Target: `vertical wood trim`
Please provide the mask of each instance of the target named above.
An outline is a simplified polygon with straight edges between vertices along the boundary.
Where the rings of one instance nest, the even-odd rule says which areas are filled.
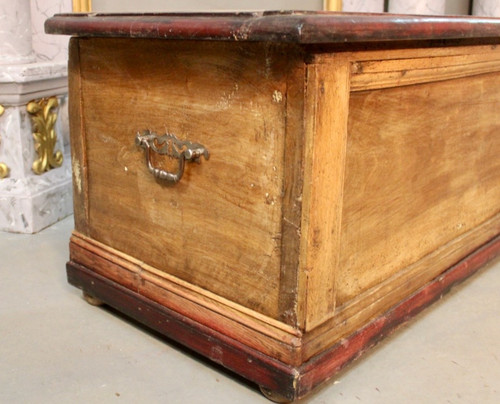
[[[302,223],[302,238],[300,250],[299,305],[301,316],[301,325],[306,331],[315,327],[333,316],[335,308],[335,277],[339,260],[340,236],[347,133],[347,125],[350,82],[350,62],[341,55],[322,64],[321,60],[307,67],[306,122],[304,189]]]
[[[71,38],[69,46],[68,79],[69,98],[68,103],[70,122],[70,137],[72,168],[73,182],[73,198],[75,229],[88,236],[89,211],[88,206],[88,179],[87,160],[85,144],[85,135],[83,117],[83,106],[81,86],[81,81],[79,39],[75,38]]]
[[[297,327],[297,295],[300,242],[301,232],[300,228],[301,222],[302,195],[303,187],[304,135],[304,126],[305,68],[302,53],[293,58],[291,49],[288,53],[289,64],[287,78],[286,111],[286,125],[283,165],[284,169],[283,208],[281,230],[281,253],[279,315],[280,320],[289,325]]]

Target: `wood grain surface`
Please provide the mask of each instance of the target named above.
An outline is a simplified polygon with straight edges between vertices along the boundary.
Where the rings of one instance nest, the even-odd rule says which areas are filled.
[[[96,273],[126,288],[170,309],[199,323],[209,327],[279,360],[290,365],[299,365],[301,360],[300,349],[300,331],[292,327],[255,312],[213,293],[158,270],[133,257],[129,256],[74,231],[70,244],[70,260],[91,269]]]
[[[74,212],[75,228],[84,233],[88,234],[89,213],[88,204],[88,177],[87,154],[83,116],[83,109],[81,85],[80,54],[79,43],[77,39],[71,38],[69,45],[68,78],[68,86],[69,92],[68,107],[70,130],[70,138],[72,169],[73,195],[73,208]]]
[[[500,68],[500,51],[495,45],[486,47],[461,47],[455,50],[455,54],[441,55],[437,53],[432,56],[428,50],[415,50],[411,56],[405,59],[402,52],[380,52],[379,56],[387,60],[360,60],[353,63],[352,68],[351,91],[360,91],[432,82],[452,79],[487,73],[498,72]],[[451,48],[447,52],[452,53]],[[396,58],[391,59],[391,55]]]
[[[146,263],[274,318],[279,317],[282,198],[284,176],[285,115],[287,102],[287,72],[294,58],[285,58],[285,48],[256,43],[243,49],[239,44],[209,43],[172,43],[163,41],[81,40],[81,91],[84,102],[85,139],[88,152],[89,200],[89,236],[127,254],[141,256]],[[210,160],[188,165],[181,181],[173,187],[161,184],[148,172],[143,153],[134,143],[135,134],[148,129],[162,134],[168,131],[183,139],[204,144],[210,152]]]
[[[76,229],[71,241],[71,266],[83,265],[113,283],[196,323],[195,329],[211,330],[232,340],[229,353],[239,344],[257,358],[269,360],[284,385],[269,384],[291,396],[301,396],[349,362],[392,327],[435,299],[438,293],[472,272],[468,262],[479,265],[470,253],[485,257],[497,252],[500,229],[500,94],[500,52],[496,46],[457,46],[420,48],[422,41],[404,49],[373,46],[322,48],[264,42],[165,41],[157,39],[73,38],[70,49],[70,98]],[[147,129],[203,144],[210,151],[210,159],[186,166],[184,177],[173,187],[155,180],[147,168],[143,150],[134,145],[135,134]],[[176,162],[156,156],[153,164],[171,170]],[[479,248],[497,237],[493,247],[477,252]],[[260,380],[258,373],[244,370],[256,380]],[[342,346],[345,337],[354,345]]]
[[[498,237],[475,251],[428,284],[396,304],[392,309],[372,319],[346,338],[299,365],[291,366],[263,353],[266,346],[255,349],[230,336],[227,328],[221,330],[217,328],[218,321],[208,325],[201,323],[191,315],[187,317],[164,305],[156,303],[147,295],[140,294],[115,282],[76,262],[70,261],[67,265],[68,280],[71,284],[82,289],[86,294],[97,298],[162,334],[179,342],[221,365],[234,371],[270,391],[291,401],[305,396],[313,389],[333,376],[376,344],[400,325],[438,299],[455,285],[462,281],[500,253],[500,238]]]
[[[346,153],[350,66],[347,59],[341,56],[331,59],[328,64],[317,63],[308,66],[307,75],[306,119],[305,123],[306,135],[305,171],[302,225],[302,234],[300,272],[300,297],[302,316],[301,328],[309,330],[325,321],[334,314],[336,299],[335,279],[338,271],[340,235],[343,199],[344,173]]]
[[[337,304],[342,304],[450,242],[499,214],[500,188],[500,140],[498,136],[500,128],[500,118],[496,112],[500,105],[500,96],[497,89],[500,84],[500,74],[495,73],[412,86],[353,93],[350,100],[346,172],[342,226],[341,261],[337,285]]]

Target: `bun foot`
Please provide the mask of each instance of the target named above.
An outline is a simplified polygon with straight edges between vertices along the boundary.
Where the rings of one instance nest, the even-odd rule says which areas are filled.
[[[262,386],[259,386],[261,392],[265,397],[271,401],[278,403],[291,403],[292,401],[278,393],[272,391]]]
[[[104,304],[105,303],[101,300],[91,295],[86,292],[83,292],[83,297],[86,302],[93,306],[100,306]]]

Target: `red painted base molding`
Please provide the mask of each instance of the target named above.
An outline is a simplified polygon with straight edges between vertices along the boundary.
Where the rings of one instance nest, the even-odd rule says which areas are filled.
[[[494,239],[474,252],[406,299],[340,343],[312,358],[298,367],[292,367],[266,355],[240,342],[177,313],[104,277],[73,261],[68,262],[67,271],[69,283],[149,327],[235,372],[285,400],[292,401],[302,397],[320,384],[333,376],[344,367],[390,333],[399,325],[403,323],[437,300],[453,286],[470,276],[481,267],[500,253],[500,236]]]

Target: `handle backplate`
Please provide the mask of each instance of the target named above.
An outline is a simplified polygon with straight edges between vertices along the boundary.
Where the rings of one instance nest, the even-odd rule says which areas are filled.
[[[185,162],[195,162],[199,163],[202,155],[207,161],[209,158],[209,152],[203,145],[185,140],[185,141],[179,139],[173,134],[167,133],[163,135],[159,135],[149,130],[147,130],[142,133],[137,133],[135,140],[136,145],[144,149],[148,170],[153,174],[155,178],[171,183],[176,183],[180,181],[184,172]],[[152,161],[152,153],[156,153],[160,155],[164,155],[178,160],[177,172],[171,172],[155,167]]]

